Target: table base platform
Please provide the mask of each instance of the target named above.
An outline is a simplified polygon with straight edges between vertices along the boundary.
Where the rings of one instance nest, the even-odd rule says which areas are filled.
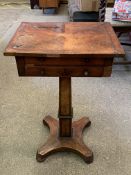
[[[43,121],[43,122],[50,130],[50,135],[46,143],[39,149],[37,153],[36,158],[38,162],[42,162],[50,155],[54,153],[66,151],[74,152],[75,153],[82,157],[86,163],[92,163],[93,161],[93,154],[91,150],[84,144],[82,136],[83,131],[85,128],[90,126],[91,122],[88,117],[84,117],[72,123],[72,137],[59,137],[59,121],[50,116],[46,116]]]

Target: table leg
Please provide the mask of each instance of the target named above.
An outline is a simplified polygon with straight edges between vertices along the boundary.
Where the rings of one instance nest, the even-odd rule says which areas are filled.
[[[71,88],[71,78],[69,77],[60,77],[59,80],[59,121],[50,116],[46,116],[43,121],[43,122],[50,130],[50,135],[47,141],[38,151],[36,157],[37,161],[41,162],[45,160],[48,156],[54,153],[62,151],[70,151],[76,153],[82,157],[86,163],[91,163],[93,160],[93,154],[91,150],[84,144],[82,136],[83,131],[85,127],[89,127],[91,123],[89,119],[86,117],[81,118],[77,121],[72,122],[72,118],[73,114],[72,109]]]

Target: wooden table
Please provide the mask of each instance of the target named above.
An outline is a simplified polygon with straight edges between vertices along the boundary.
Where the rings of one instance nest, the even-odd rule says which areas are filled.
[[[71,23],[73,22],[65,23],[50,23],[22,23],[9,43],[3,55],[10,56],[15,56],[18,70],[19,76],[24,76],[59,77],[59,111],[58,115],[59,119],[58,121],[50,116],[46,116],[43,121],[50,129],[50,136],[47,142],[38,150],[36,157],[39,162],[44,161],[47,156],[53,153],[61,151],[71,151],[76,153],[80,155],[87,163],[91,163],[93,160],[93,154],[91,150],[85,145],[82,139],[82,135],[83,129],[91,124],[90,120],[86,117],[81,118],[77,121],[72,122],[73,112],[72,104],[71,85],[71,77],[106,77],[111,75],[113,59],[114,55],[124,55],[124,51],[121,46],[110,24],[108,23],[100,23],[96,22],[92,23]],[[85,82],[87,80],[89,79],[85,78]]]

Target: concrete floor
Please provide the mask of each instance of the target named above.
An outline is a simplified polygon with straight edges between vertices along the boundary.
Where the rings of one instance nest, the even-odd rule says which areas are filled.
[[[48,129],[42,125],[42,120],[45,115],[49,114],[57,118],[58,104],[58,78],[22,78],[18,77],[15,60],[13,57],[4,57],[3,52],[5,47],[21,21],[68,21],[67,11],[65,6],[61,6],[58,15],[50,16],[43,15],[41,10],[30,10],[30,8],[27,4],[26,6],[5,6],[0,7],[0,175],[55,175],[83,175],[87,174],[92,175],[131,175],[131,94],[131,66],[114,66],[113,69],[112,77],[108,78],[72,78],[73,94],[74,120],[83,116],[89,116],[93,125],[84,132],[84,142],[94,151],[94,162],[89,165],[85,164],[80,157],[72,153],[60,153],[50,156],[44,163],[37,163],[35,159],[36,150],[47,140],[49,133]],[[126,59],[130,59],[130,48],[126,46],[127,54]]]

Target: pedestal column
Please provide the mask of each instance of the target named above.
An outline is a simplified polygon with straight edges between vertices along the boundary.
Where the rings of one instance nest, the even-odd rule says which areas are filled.
[[[59,121],[59,136],[62,137],[71,137],[72,135],[72,119],[73,115],[72,108],[72,103],[71,86],[71,77],[60,77],[59,80],[59,115],[58,113]]]

